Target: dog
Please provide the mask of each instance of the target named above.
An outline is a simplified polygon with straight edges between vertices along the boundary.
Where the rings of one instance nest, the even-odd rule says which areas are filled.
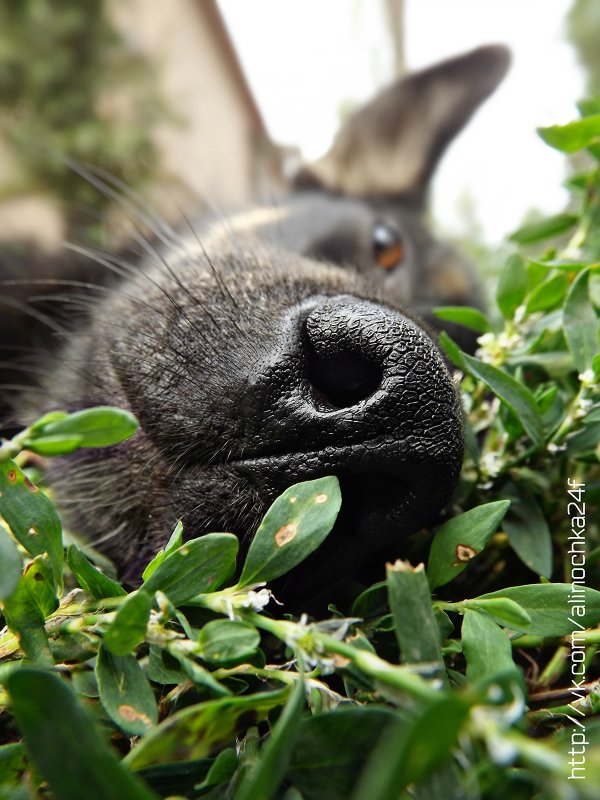
[[[99,404],[126,407],[136,415],[141,426],[131,441],[101,450],[83,450],[57,460],[48,474],[65,521],[113,559],[125,580],[136,583],[147,560],[162,546],[179,517],[188,537],[216,530],[232,530],[246,547],[267,506],[284,488],[298,481],[335,473],[341,480],[343,507],[330,538],[297,570],[287,595],[294,605],[347,580],[367,565],[393,555],[401,537],[432,523],[452,493],[462,462],[462,413],[454,382],[435,344],[434,305],[481,305],[480,288],[473,269],[456,250],[436,239],[423,219],[430,179],[447,145],[503,77],[509,63],[506,49],[489,45],[396,81],[348,119],[325,156],[300,168],[288,196],[278,203],[196,223],[193,236],[159,228],[138,265],[106,253],[87,265],[77,252],[53,264],[30,255],[0,259],[2,278],[18,273],[26,281],[6,282],[0,340],[18,370],[18,353],[48,325],[61,336],[66,318],[70,322],[55,365],[19,405],[30,415],[54,409],[76,410]],[[36,279],[50,275],[55,303],[35,305]],[[464,330],[452,332],[468,348],[472,343]]]

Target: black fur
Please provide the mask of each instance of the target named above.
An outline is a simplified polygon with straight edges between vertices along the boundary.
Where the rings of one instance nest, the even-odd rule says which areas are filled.
[[[49,323],[61,345],[55,363],[25,401],[19,400],[14,416],[26,417],[55,408],[73,410],[98,404],[117,405],[134,411],[141,428],[129,442],[104,450],[85,450],[59,460],[50,475],[65,520],[113,558],[127,579],[137,581],[144,564],[164,542],[178,517],[183,519],[187,537],[214,530],[233,530],[246,545],[270,501],[290,483],[332,473],[341,477],[343,510],[331,537],[298,573],[291,596],[302,601],[326,585],[343,581],[375,558],[395,556],[398,538],[432,522],[452,492],[462,461],[462,418],[455,387],[423,321],[434,304],[480,303],[478,284],[471,269],[452,249],[434,239],[421,218],[427,181],[444,147],[502,76],[508,59],[501,48],[486,48],[411,77],[393,87],[348,122],[327,157],[301,171],[297,192],[273,208],[199,224],[196,237],[159,231],[157,245],[141,240],[146,256],[133,266],[121,257],[100,256],[83,268],[81,258],[44,267],[58,280],[47,289],[34,258],[23,262],[23,277],[5,285],[8,313],[0,329],[13,369],[8,384],[20,368],[19,349],[33,343],[39,352],[42,327]],[[372,166],[394,147],[396,138],[414,160],[398,178],[398,192],[381,191],[382,164]],[[383,270],[374,256],[374,230],[383,223],[398,235],[403,254],[396,268]],[[373,157],[365,154],[366,138],[383,106],[386,114]],[[345,159],[351,151],[355,197],[348,196],[339,153],[342,139]],[[394,138],[389,102],[380,98],[393,97],[400,131]],[[53,304],[42,296],[52,293],[62,312],[47,319]],[[423,153],[415,151],[415,136],[425,124]],[[422,110],[430,94],[444,111]],[[407,121],[411,103],[420,108],[420,120]],[[11,275],[7,261],[0,260],[0,272]],[[477,69],[491,72],[486,80]]]

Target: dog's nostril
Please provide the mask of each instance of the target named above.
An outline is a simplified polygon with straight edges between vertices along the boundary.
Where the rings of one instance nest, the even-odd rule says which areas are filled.
[[[328,356],[322,356],[313,351],[309,354],[308,373],[308,378],[311,384],[326,401],[337,408],[345,408],[353,406],[372,395],[379,386],[383,376],[382,368],[355,353],[341,353]]]
[[[349,296],[340,296],[324,300],[312,310],[305,322],[304,341],[307,369],[306,376],[318,399],[331,408],[349,408],[370,397],[379,388],[384,376],[383,364],[386,348],[381,347],[382,339],[379,322],[383,311],[376,306]]]

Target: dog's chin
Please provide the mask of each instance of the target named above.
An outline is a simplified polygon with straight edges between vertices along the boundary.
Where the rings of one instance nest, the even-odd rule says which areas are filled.
[[[434,491],[431,503],[417,502],[419,484],[424,478],[414,469],[410,482],[405,476],[387,472],[348,472],[340,467],[339,475],[343,504],[334,526],[325,541],[302,563],[271,586],[277,599],[292,613],[306,612],[316,617],[328,616],[328,606],[333,604],[341,610],[347,612],[361,585],[365,586],[384,578],[386,562],[405,557],[410,546],[410,535],[434,522],[439,514],[441,495]]]
[[[317,616],[327,613],[328,603],[344,603],[351,598],[348,592],[356,589],[356,582],[365,583],[385,576],[385,562],[401,557],[407,548],[407,538],[413,533],[433,523],[448,500],[460,466],[459,452],[449,452],[447,461],[427,457],[423,452],[413,452],[402,440],[378,441],[338,448],[327,448],[302,454],[297,453],[248,459],[236,462],[235,469],[259,496],[269,497],[269,502],[292,484],[334,474],[340,481],[342,504],[336,523],[326,539],[305,561],[273,585],[276,597],[292,612],[308,612]]]

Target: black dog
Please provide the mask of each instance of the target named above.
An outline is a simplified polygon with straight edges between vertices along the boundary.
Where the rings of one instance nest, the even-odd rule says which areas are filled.
[[[111,556],[129,579],[139,578],[141,567],[164,542],[177,519],[182,517],[187,535],[228,529],[247,542],[268,504],[290,483],[327,474],[340,476],[344,507],[332,535],[302,570],[302,595],[345,578],[372,559],[392,555],[398,538],[431,522],[452,493],[462,461],[462,418],[455,387],[425,325],[435,304],[480,304],[477,281],[462,257],[432,236],[421,218],[428,182],[446,145],[501,79],[509,61],[503,47],[485,47],[394,83],[347,121],[325,158],[300,170],[289,198],[276,207],[261,207],[198,225],[197,238],[157,231],[162,243],[135,269],[108,255],[99,261],[123,275],[117,284],[88,288],[83,299],[78,259],[44,267],[57,281],[64,309],[86,309],[36,397],[33,412],[111,404],[133,410],[141,428],[131,441],[105,450],[83,451],[60,460],[51,477],[66,521]],[[6,314],[0,330],[4,346],[13,346],[28,298],[6,285]],[[31,260],[24,277],[36,279],[41,267]],[[95,268],[90,282],[99,284],[99,264]],[[54,324],[37,310],[40,324]],[[22,325],[27,336],[36,328]]]

